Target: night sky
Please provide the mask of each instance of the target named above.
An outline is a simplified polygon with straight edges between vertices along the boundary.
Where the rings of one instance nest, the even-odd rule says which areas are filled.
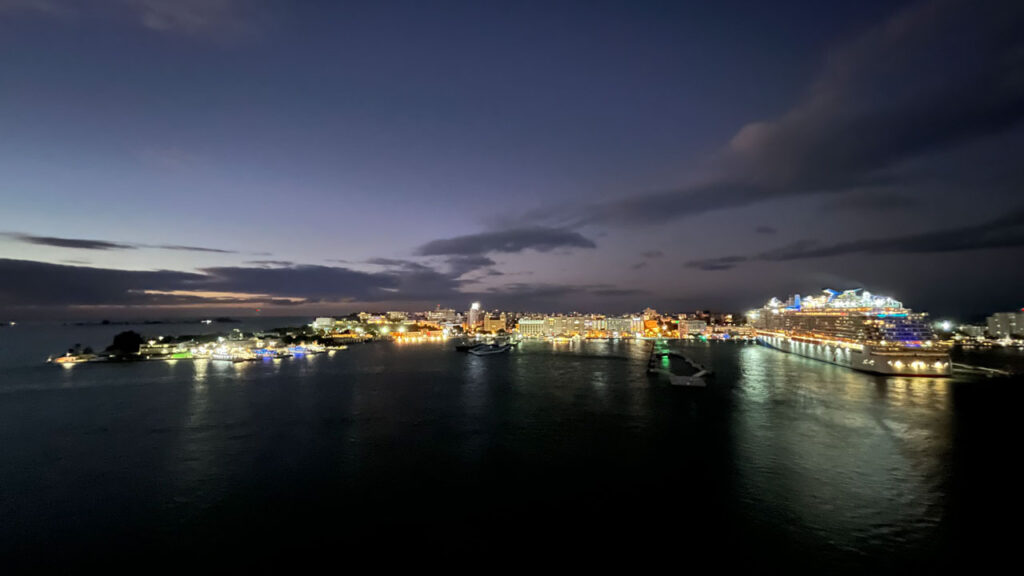
[[[397,2],[335,2],[251,0],[0,0],[0,318],[157,317],[223,311],[285,315],[451,306],[464,310],[473,299],[490,308],[539,311],[746,310],[774,296],[861,287],[898,298],[914,309],[965,318],[1024,304],[1024,2]]]

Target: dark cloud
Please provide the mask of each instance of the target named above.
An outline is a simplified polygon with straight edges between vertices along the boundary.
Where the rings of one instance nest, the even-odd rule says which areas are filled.
[[[756,261],[785,261],[832,257],[854,254],[868,254],[873,255],[947,253],[1003,248],[1024,248],[1024,209],[1018,209],[1005,215],[981,224],[951,228],[902,236],[858,240],[827,245],[807,240],[748,256],[731,256],[692,261],[687,263],[688,267],[711,271],[728,269],[745,262]]]
[[[382,290],[399,288],[401,281],[399,275],[390,273],[367,273],[340,267],[312,265],[295,265],[287,267],[218,267],[202,268],[203,280],[193,289],[200,290],[254,293],[319,301],[329,301],[346,299],[365,300],[378,300],[385,296]]]
[[[249,260],[242,263],[263,266],[269,266],[284,267],[293,266],[296,264],[294,262],[282,260]]]
[[[687,263],[687,267],[710,271],[715,271],[731,269],[740,263],[748,261],[749,257],[739,256],[729,256],[725,257],[715,258],[692,261]]]
[[[633,270],[638,270],[644,268],[648,265],[648,261],[641,261],[637,263],[632,265],[631,268]]]
[[[66,248],[92,250],[111,250],[136,249],[135,245],[98,240],[37,236],[15,233],[3,233],[3,235],[24,243],[47,246]]]
[[[466,256],[452,256],[446,259],[446,263],[448,264],[450,273],[457,278],[474,271],[493,266],[497,263],[489,257],[477,255],[468,255]],[[490,270],[492,276],[497,270]]]
[[[598,296],[609,297],[628,297],[646,294],[646,291],[638,289],[608,288],[590,288],[590,293]]]
[[[755,227],[755,232],[759,234],[770,235],[776,234],[778,230],[773,227],[765,225]]]
[[[179,245],[155,245],[153,246],[139,245],[139,247],[150,247],[165,250],[190,251],[195,252],[220,253],[225,254],[234,254],[238,253],[237,251],[213,248],[191,246]]]
[[[0,277],[5,278],[0,284],[0,307],[27,306],[112,305],[154,305],[160,298],[144,294],[145,290],[160,290],[164,291],[189,290],[206,279],[202,274],[173,271],[141,271],[119,270],[63,265],[21,260],[0,259]]]
[[[786,113],[775,119],[750,123],[739,130],[718,159],[717,175],[696,185],[581,207],[549,208],[526,215],[531,219],[572,227],[594,224],[648,224],[795,195],[839,193],[892,184],[900,163],[1010,129],[1024,116],[1024,3],[1015,1],[998,2],[938,1],[912,5],[847,44],[830,52],[825,64],[806,96]]]
[[[663,251],[659,250],[650,250],[642,253],[641,252],[641,256],[648,259],[659,258],[663,257],[664,255]]]
[[[130,250],[142,248],[149,248],[165,250],[231,254],[238,253],[234,251],[215,248],[180,245],[152,245],[132,243],[114,242],[102,240],[39,236],[12,232],[3,232],[0,236],[6,236],[25,243],[55,247],[92,250]]]
[[[383,267],[409,270],[414,271],[427,271],[433,269],[426,265],[419,262],[404,259],[382,258],[378,257],[365,260],[364,263]]]
[[[436,272],[368,273],[341,268],[321,266],[259,267],[219,267],[202,269],[198,272],[124,270],[62,265],[31,261],[0,259],[0,274],[5,280],[0,286],[0,307],[45,306],[94,306],[98,305],[139,306],[191,303],[220,303],[259,301],[273,303],[288,299],[308,302],[357,300],[368,301],[391,299],[397,291],[408,297],[450,297],[459,285],[453,278]],[[204,295],[218,292],[234,294],[230,296]],[[193,294],[170,294],[179,291]]]
[[[502,253],[515,253],[530,249],[545,253],[558,248],[595,248],[596,244],[591,240],[574,231],[558,228],[536,227],[526,227],[481,233],[431,241],[419,248],[416,252],[421,255],[480,255],[497,252]]]

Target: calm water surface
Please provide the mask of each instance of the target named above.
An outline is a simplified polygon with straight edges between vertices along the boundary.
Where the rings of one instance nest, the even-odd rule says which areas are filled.
[[[718,560],[720,565],[858,572],[941,570],[958,561],[991,561],[1013,541],[1003,522],[1019,517],[1015,461],[1022,396],[1020,379],[928,380],[874,377],[748,344],[687,345],[683,350],[716,371],[707,390],[681,389],[646,374],[647,344],[618,342],[525,343],[508,355],[476,357],[451,351],[451,344],[372,343],[328,355],[244,364],[192,361],[80,365],[66,370],[40,361],[77,341],[99,347],[124,327],[22,326],[0,330],[0,550],[7,566],[68,568],[142,558],[151,567],[215,560],[253,568],[311,558],[444,561],[484,556],[509,562],[555,557],[574,564],[691,562],[696,558]],[[1020,352],[973,353],[1002,366],[1021,363]],[[195,326],[179,327],[139,327],[148,333],[194,332]]]

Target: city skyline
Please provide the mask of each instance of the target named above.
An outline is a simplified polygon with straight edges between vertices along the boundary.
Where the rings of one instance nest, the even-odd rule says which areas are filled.
[[[643,309],[744,311],[773,296],[857,287],[893,296],[915,310],[967,319],[1024,307],[1024,211],[1021,199],[1024,102],[1021,3],[936,1],[825,6],[737,1],[715,6],[651,3],[479,5],[453,2],[429,6],[400,2],[342,7],[330,2],[287,3],[268,0],[131,1],[0,0],[0,42],[9,56],[0,65],[6,85],[0,93],[0,196],[0,319],[194,316],[205,313],[285,315],[466,306],[480,300],[488,309],[622,313]]]

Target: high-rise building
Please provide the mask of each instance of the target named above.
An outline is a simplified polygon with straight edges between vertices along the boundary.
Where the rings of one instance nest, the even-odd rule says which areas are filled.
[[[466,323],[468,328],[472,330],[481,322],[482,318],[481,302],[473,302],[466,316]]]
[[[633,333],[631,318],[627,317],[608,317],[605,321],[606,330],[612,336],[622,336]]]
[[[644,329],[644,317],[630,317],[630,331],[633,333],[642,333]]]
[[[1020,311],[1014,312],[1004,312],[993,314],[987,318],[988,336],[996,338],[1004,338],[1019,335],[1024,335],[1024,308]]]

